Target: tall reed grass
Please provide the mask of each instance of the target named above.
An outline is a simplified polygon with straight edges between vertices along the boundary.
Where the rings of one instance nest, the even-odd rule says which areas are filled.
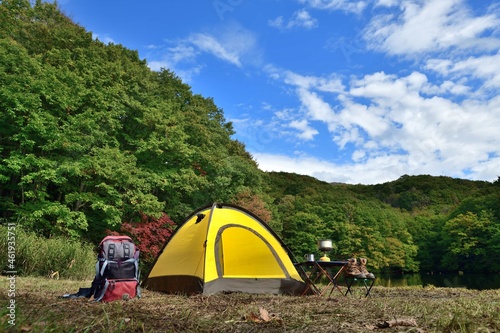
[[[19,227],[15,227],[15,270],[19,276],[45,276],[55,278],[78,280],[87,280],[92,279],[95,274],[96,253],[92,245],[67,238],[61,237],[45,238],[34,233],[26,231]],[[0,249],[8,249],[8,231],[6,226],[0,225]],[[8,262],[7,250],[4,255],[0,256],[0,269],[9,271],[13,270],[7,268]]]

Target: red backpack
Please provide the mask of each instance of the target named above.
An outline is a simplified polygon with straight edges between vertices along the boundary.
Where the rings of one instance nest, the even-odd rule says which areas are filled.
[[[99,249],[98,260],[96,264],[96,275],[92,284],[92,288],[94,291],[94,297],[96,301],[108,302],[120,299],[126,300],[140,296],[140,291],[139,280],[140,276],[139,267],[139,250],[135,245],[131,238],[127,236],[107,236],[100,242]]]

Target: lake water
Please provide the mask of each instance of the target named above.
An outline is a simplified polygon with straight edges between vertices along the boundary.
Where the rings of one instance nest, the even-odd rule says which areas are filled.
[[[428,273],[394,274],[379,274],[376,274],[375,286],[395,287],[404,286],[427,286],[431,285],[437,287],[460,287],[470,289],[482,290],[487,289],[500,289],[500,274],[488,274],[466,273],[461,274],[451,273],[436,273],[432,274]]]

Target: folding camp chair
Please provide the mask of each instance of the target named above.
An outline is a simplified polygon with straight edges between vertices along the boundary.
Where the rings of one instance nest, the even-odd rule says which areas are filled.
[[[347,289],[345,293],[345,296],[349,295],[348,294],[352,295],[353,293],[352,287],[355,282],[359,285],[360,283],[365,289],[365,297],[371,297],[370,292],[374,284],[375,280],[376,279],[361,278],[357,278],[348,276],[344,273],[344,277]]]

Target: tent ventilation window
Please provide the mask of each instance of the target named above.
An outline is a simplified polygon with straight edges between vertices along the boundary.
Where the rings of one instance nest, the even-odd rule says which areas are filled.
[[[198,214],[197,217],[196,224],[201,222],[205,216],[205,214]]]

